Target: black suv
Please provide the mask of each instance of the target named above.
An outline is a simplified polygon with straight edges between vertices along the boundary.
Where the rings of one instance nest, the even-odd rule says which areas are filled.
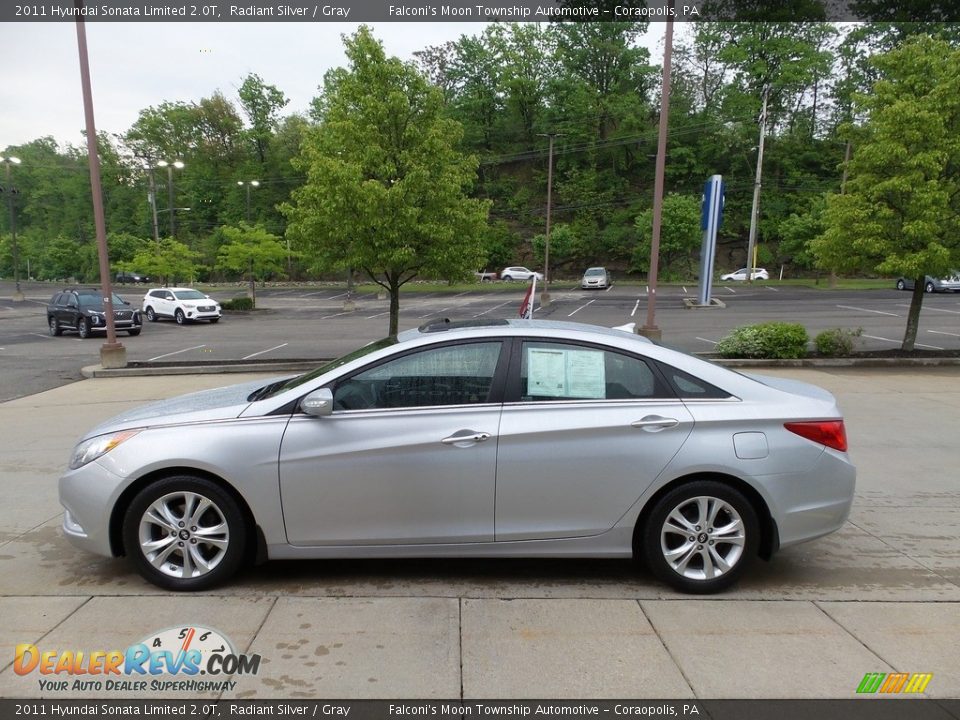
[[[151,278],[141,273],[133,271],[121,271],[116,273],[115,282],[123,284],[127,283],[140,284],[149,283]]]
[[[106,332],[106,321],[101,290],[97,288],[68,288],[53,295],[47,307],[47,318],[50,336],[59,336],[64,331],[76,331],[83,339],[95,332]],[[140,311],[114,293],[112,297],[115,328],[119,331],[125,331],[132,336],[140,335],[142,325]]]

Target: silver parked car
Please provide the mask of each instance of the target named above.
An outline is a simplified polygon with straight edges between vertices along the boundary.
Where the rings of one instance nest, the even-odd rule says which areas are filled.
[[[607,270],[603,267],[593,267],[586,270],[581,281],[581,289],[604,289],[609,287],[610,283],[610,276]]]
[[[853,499],[855,471],[848,457],[844,423],[834,398],[825,390],[800,382],[739,374],[619,330],[550,321],[492,320],[427,325],[369,345],[305,375],[239,385],[183,396],[123,413],[86,434],[74,450],[60,487],[64,532],[78,546],[106,556],[128,555],[146,579],[171,590],[199,590],[227,580],[247,558],[364,558],[458,556],[643,557],[657,577],[683,592],[714,592],[732,584],[756,555],[769,558],[777,549],[834,532],[845,522]]]

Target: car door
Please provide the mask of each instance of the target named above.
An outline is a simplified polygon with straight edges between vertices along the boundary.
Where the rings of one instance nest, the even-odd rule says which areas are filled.
[[[280,487],[288,541],[294,545],[419,544],[493,541],[496,458],[505,362],[501,358],[502,340],[472,342],[457,342],[416,350],[379,363],[334,383],[334,411],[323,418],[293,415],[280,449]]]
[[[693,418],[647,361],[637,356],[596,345],[540,340],[523,340],[511,366],[501,422],[498,452],[495,538],[500,541],[590,536],[609,530],[638,499],[678,451],[692,430]]]

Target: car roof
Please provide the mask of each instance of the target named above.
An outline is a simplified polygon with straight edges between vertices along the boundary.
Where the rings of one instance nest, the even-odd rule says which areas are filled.
[[[150,291],[159,290],[174,292],[185,291],[196,291],[195,288],[183,287],[158,287],[156,288],[151,288]]]
[[[397,337],[398,342],[406,342],[417,338],[440,333],[448,333],[467,332],[479,329],[498,328],[525,331],[533,331],[544,330],[575,333],[588,333],[622,339],[626,335],[631,335],[623,330],[581,323],[548,320],[504,319],[481,319],[454,321],[444,319],[439,321],[429,322],[419,327],[399,333]],[[639,335],[632,335],[637,341],[650,343],[649,339]]]

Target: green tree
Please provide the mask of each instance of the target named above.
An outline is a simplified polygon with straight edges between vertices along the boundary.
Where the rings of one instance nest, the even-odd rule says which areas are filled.
[[[271,234],[261,227],[241,223],[237,226],[224,226],[219,229],[225,240],[218,253],[217,268],[248,275],[250,286],[250,297],[256,303],[255,284],[256,279],[263,281],[269,276],[281,274],[287,255],[286,249],[278,236]]]
[[[165,238],[156,243],[150,242],[144,249],[137,252],[131,261],[118,263],[119,269],[140,271],[168,285],[179,281],[192,282],[199,269],[198,265],[199,253],[194,252],[185,244],[170,238]]]
[[[482,261],[488,204],[465,196],[476,175],[477,161],[456,149],[462,132],[458,123],[444,116],[443,96],[410,64],[388,57],[367,26],[363,26],[352,36],[344,38],[349,66],[327,72],[322,96],[315,105],[321,123],[306,139],[295,166],[308,174],[306,184],[292,193],[292,201],[281,208],[290,220],[288,234],[316,264],[327,269],[353,267],[361,270],[390,293],[389,334],[397,333],[400,287],[419,275],[454,279],[476,269]]]
[[[902,346],[906,352],[914,348],[923,298],[924,275],[944,275],[957,262],[960,246],[960,53],[945,41],[921,36],[874,60],[881,76],[872,94],[858,97],[870,120],[856,132],[855,152],[850,162],[845,194],[828,195],[823,221],[826,229],[812,244],[820,266],[847,271],[869,266],[879,272],[916,278]]]
[[[279,89],[272,85],[267,85],[259,75],[251,73],[245,79],[238,91],[242,107],[251,126],[248,133],[255,146],[258,159],[261,164],[265,162],[266,153],[271,137],[278,127],[280,110],[290,102]]]
[[[694,273],[694,262],[702,240],[702,232],[700,224],[700,199],[693,196],[669,193],[663,199],[660,245],[660,273],[666,277],[692,277]],[[652,208],[641,213],[636,220],[636,227],[639,237],[633,256],[633,270],[645,273],[649,271],[652,239]]]

